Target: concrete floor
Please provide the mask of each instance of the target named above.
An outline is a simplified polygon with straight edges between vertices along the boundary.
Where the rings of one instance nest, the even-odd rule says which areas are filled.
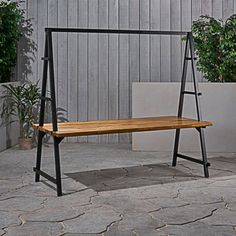
[[[202,166],[186,161],[180,161],[176,168],[171,167],[171,153],[132,152],[130,146],[123,145],[61,144],[64,197],[56,197],[56,192],[48,186],[48,180],[35,184],[32,169],[34,165],[36,148],[30,151],[19,151],[16,147],[0,153],[0,235],[23,236],[40,236],[53,235],[80,236],[85,235],[122,236],[150,236],[154,235],[209,236],[226,236],[236,235],[236,154],[210,154],[208,159],[211,163],[209,179],[203,178]],[[50,173],[54,173],[54,164],[52,156],[52,147],[44,147],[43,170]]]

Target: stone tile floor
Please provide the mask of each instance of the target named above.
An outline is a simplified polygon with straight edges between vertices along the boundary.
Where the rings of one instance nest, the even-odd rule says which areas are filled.
[[[63,175],[63,184],[64,196],[56,198],[56,193],[47,181],[35,183],[32,169],[34,165],[36,148],[30,151],[20,151],[15,147],[0,153],[0,235],[23,236],[42,236],[51,235],[82,236],[86,235],[115,236],[151,236],[155,235],[208,236],[222,235],[227,236],[236,235],[236,154],[210,154],[208,159],[211,163],[209,179],[203,178],[202,166],[186,161],[180,161],[176,168],[171,167],[171,153],[148,152],[132,152],[130,145],[61,144],[62,158],[61,162]],[[43,170],[50,173],[54,173],[54,164],[52,156],[52,146],[44,147]]]

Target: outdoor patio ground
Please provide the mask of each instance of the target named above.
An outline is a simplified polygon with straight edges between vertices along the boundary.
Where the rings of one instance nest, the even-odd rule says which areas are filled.
[[[32,168],[34,166],[36,149],[29,151],[19,151],[17,147],[12,148],[0,153],[0,235],[23,236],[30,236],[63,235],[70,236],[74,235],[135,236],[171,235],[192,236],[227,236],[236,235],[236,154],[229,153],[219,154],[209,154],[209,159],[211,163],[209,179],[203,178],[202,166],[186,161],[179,161],[176,168],[171,167],[171,153],[148,152],[132,152],[129,145],[69,144],[64,142],[61,146],[62,158],[61,162],[63,177],[63,189],[64,195],[56,198],[56,192],[49,185],[48,181],[35,183]],[[43,170],[50,173],[54,174],[54,161],[52,155],[52,146],[44,147]]]

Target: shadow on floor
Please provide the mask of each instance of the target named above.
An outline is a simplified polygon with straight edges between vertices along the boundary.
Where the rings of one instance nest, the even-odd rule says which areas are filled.
[[[98,192],[115,190],[119,189],[123,189],[146,186],[169,183],[178,182],[189,181],[201,178],[203,178],[203,173],[202,166],[194,163],[185,162],[179,161],[177,169],[172,167],[166,163],[135,166],[130,167],[116,168],[105,169],[80,172],[69,173],[65,173],[65,175],[77,181]],[[220,157],[209,158],[211,163],[210,172],[210,178],[234,175],[236,174],[236,158]]]
[[[161,164],[153,164],[147,165],[108,169],[96,170],[81,172],[69,173],[65,173],[65,175],[93,189],[98,192],[105,191],[138,187],[154,185],[174,182],[178,182],[192,180],[202,177],[193,174],[184,172],[172,167],[165,163]]]

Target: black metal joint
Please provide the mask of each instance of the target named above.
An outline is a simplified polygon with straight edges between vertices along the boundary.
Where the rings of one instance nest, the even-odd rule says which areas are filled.
[[[41,57],[41,60],[48,61],[51,59],[48,57]]]
[[[52,101],[52,99],[48,97],[41,96],[40,99],[46,101]]]
[[[59,145],[64,138],[65,137],[63,137],[54,137],[55,140]]]

